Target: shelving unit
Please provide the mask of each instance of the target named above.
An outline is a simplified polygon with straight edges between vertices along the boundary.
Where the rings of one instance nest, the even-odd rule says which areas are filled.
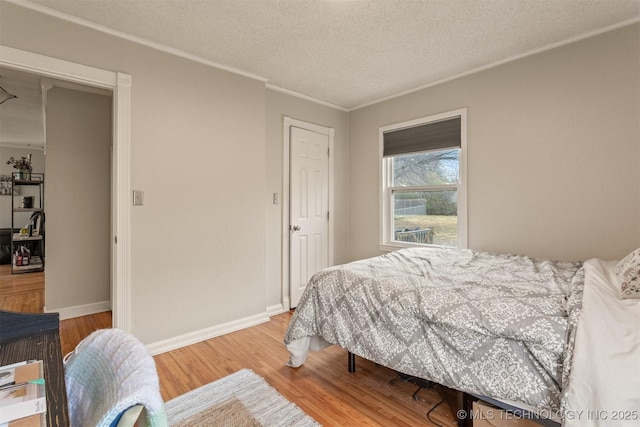
[[[21,173],[12,173],[12,230],[11,249],[12,259],[11,270],[13,274],[43,271],[45,264],[44,250],[45,246],[44,219],[44,174],[32,173],[25,175]],[[28,260],[15,254],[22,248],[28,249],[29,253]],[[25,197],[33,197],[31,206],[25,206],[24,201]]]

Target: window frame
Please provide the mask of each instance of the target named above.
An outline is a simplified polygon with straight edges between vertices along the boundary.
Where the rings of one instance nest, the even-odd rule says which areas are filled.
[[[459,184],[435,185],[429,185],[414,187],[402,187],[402,191],[414,189],[419,189],[420,191],[457,190],[457,248],[463,249],[468,247],[467,226],[467,107],[399,123],[392,124],[379,128],[379,179],[380,187],[379,200],[380,210],[379,249],[383,251],[388,252],[406,247],[445,247],[437,245],[392,241],[393,223],[393,190],[397,188],[392,185],[392,157],[384,158],[384,133],[427,124],[434,122],[460,117],[460,125],[461,129],[460,138],[459,169]]]

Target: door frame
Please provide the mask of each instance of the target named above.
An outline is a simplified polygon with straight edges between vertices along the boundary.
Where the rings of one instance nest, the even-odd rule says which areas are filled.
[[[113,149],[112,154],[111,177],[112,188],[111,193],[111,297],[113,326],[131,333],[130,280],[130,209],[129,204],[130,196],[130,143],[131,97],[131,75],[100,69],[9,47],[0,44],[0,66],[36,74],[51,78],[108,90],[113,93],[112,122],[112,139]]]
[[[334,128],[318,125],[284,116],[283,121],[283,162],[282,209],[282,267],[281,271],[282,277],[282,302],[284,311],[290,310],[290,254],[290,173],[291,127],[296,127],[328,136],[329,141],[328,178],[328,209],[329,213],[328,236],[328,266],[333,265],[334,259],[334,157]]]

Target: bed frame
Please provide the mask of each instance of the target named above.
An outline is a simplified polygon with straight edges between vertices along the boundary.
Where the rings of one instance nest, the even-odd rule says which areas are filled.
[[[530,412],[523,409],[505,403],[489,397],[467,393],[436,384],[442,397],[443,397],[449,406],[453,415],[457,420],[458,427],[470,427],[473,425],[472,412],[473,402],[481,400],[506,411],[512,414],[516,417],[532,420],[546,427],[559,427],[560,424],[550,419],[538,417]],[[355,373],[356,369],[356,355],[348,350],[348,373]],[[463,410],[467,417],[463,418],[457,417],[459,412]]]

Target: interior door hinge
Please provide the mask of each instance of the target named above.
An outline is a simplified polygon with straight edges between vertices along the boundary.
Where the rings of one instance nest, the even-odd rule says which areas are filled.
[[[328,221],[330,217],[330,213],[328,210],[327,212],[327,219]]]
[[[328,147],[327,152],[327,156],[330,157],[330,147]]]

